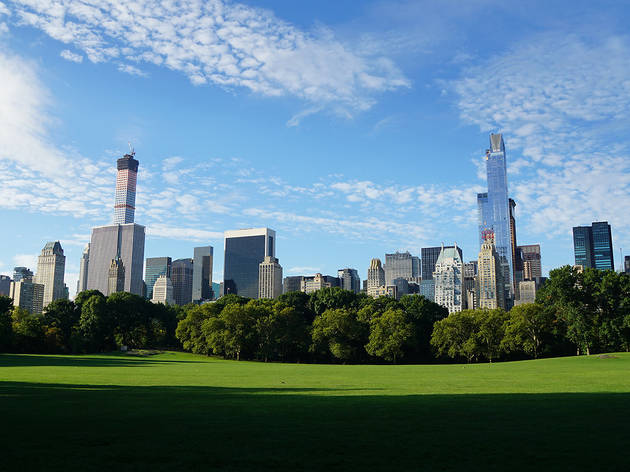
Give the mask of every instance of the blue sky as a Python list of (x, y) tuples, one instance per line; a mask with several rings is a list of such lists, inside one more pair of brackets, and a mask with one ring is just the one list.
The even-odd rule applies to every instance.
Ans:
[(466, 260), (477, 259), (476, 193), (485, 189), (483, 158), (490, 132), (503, 132), (507, 148), (510, 195), (517, 201), (517, 236), (520, 244), (541, 243), (544, 271), (573, 261), (571, 227), (605, 219), (612, 224), (617, 266), (620, 247), (630, 248), (628, 213), (630, 203), (630, 37), (627, 32), (630, 10), (623, 2), (387, 1), (211, 1), (205, 2), (0, 0), (0, 211), (4, 222), (0, 250), (0, 272), (10, 274), (14, 265), (33, 266), (46, 241), (60, 239), (67, 256), (66, 281), (74, 292), (80, 255), (93, 227), (112, 221), (116, 160), (132, 141), (140, 164), (136, 218), (148, 231), (145, 256), (192, 257), (193, 246), (210, 244), (215, 247), (214, 280), (222, 279), (223, 230), (267, 226), (278, 232), (277, 255), (287, 275), (335, 272), (339, 267), (355, 267), (364, 279), (370, 259), (399, 249), (419, 254), (421, 247), (458, 242)]

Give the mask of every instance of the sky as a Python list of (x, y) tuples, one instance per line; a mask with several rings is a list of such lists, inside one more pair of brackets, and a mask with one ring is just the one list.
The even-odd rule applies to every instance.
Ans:
[(222, 280), (224, 230), (267, 226), (277, 231), (277, 255), (286, 275), (333, 274), (342, 267), (356, 268), (364, 279), (371, 259), (398, 250), (419, 254), (421, 247), (458, 243), (467, 262), (478, 256), (476, 193), (486, 190), (484, 156), (490, 133), (503, 132), (506, 147), (509, 193), (516, 201), (518, 244), (541, 244), (543, 272), (573, 262), (572, 227), (606, 219), (611, 225), (617, 267), (620, 251), (630, 255), (630, 34), (630, 6), (620, 1), (366, 1), (346, 0), (299, 2), (292, 0), (198, 1), (108, 0), (0, 1), (0, 273), (11, 275), (14, 266), (36, 267), (37, 256), (47, 241), (60, 240), (66, 255), (66, 283), (74, 294), (82, 250), (90, 237), (91, 227), (112, 223), (116, 162), (133, 145), (139, 163), (136, 222), (147, 227), (145, 257), (193, 257), (193, 246), (215, 246), (214, 281)]

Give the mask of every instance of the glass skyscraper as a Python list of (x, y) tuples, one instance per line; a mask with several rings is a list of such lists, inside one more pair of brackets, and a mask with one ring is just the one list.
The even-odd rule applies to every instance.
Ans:
[(486, 161), (488, 192), (478, 194), (479, 237), (480, 247), (483, 242), (482, 232), (489, 230), (493, 231), (495, 238), (495, 246), (500, 260), (506, 296), (510, 297), (513, 292), (513, 278), (512, 243), (510, 223), (510, 210), (508, 192), (506, 165), (506, 156), (504, 142), (501, 134), (490, 134), (490, 148), (486, 153)]
[(205, 300), (211, 300), (219, 295), (213, 291), (212, 284), (213, 256), (213, 246), (194, 247), (193, 271), (192, 282), (192, 299), (193, 303), (199, 303)]
[(158, 278), (163, 275), (170, 279), (171, 273), (172, 261), (170, 257), (155, 257), (155, 258), (146, 258), (145, 278), (146, 288), (147, 291), (146, 296), (149, 300), (153, 298), (153, 287)]
[(591, 226), (579, 226), (573, 228), (575, 264), (580, 265), (586, 268), (595, 268), (601, 270), (614, 270), (614, 262), (612, 242), (611, 227), (606, 221), (601, 222), (593, 222)]
[(275, 242), (276, 236), (275, 231), (268, 228), (257, 228), (232, 231), (225, 231), (224, 288), (224, 294), (237, 294), (244, 297), (257, 298), (259, 287), (259, 264), (267, 257), (275, 257)]
[[(422, 248), (421, 251), (422, 280), (433, 280), (433, 273), (435, 269), (435, 265), (442, 250), (442, 246), (434, 247)], [(457, 247), (457, 250), (461, 259), (463, 260), (463, 255), (461, 247)], [(446, 246), (443, 248), (448, 249), (453, 248), (456, 246)]]

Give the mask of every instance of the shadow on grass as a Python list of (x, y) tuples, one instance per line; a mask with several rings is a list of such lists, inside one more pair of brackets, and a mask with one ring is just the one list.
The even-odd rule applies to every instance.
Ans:
[(630, 393), (569, 394), (423, 395), (401, 396), (346, 394), (344, 390), (240, 388), (197, 387), (126, 387), (2, 382), (0, 386), (0, 443), (3, 447), (2, 465), (9, 470), (168, 470), (282, 471), (323, 470), (472, 470), (495, 471), (522, 470), (627, 470), (630, 462), (626, 431), (630, 418)]
[(38, 366), (63, 367), (128, 367), (175, 363), (193, 363), (201, 361), (185, 360), (155, 359), (150, 356), (127, 356), (121, 353), (112, 353), (96, 357), (88, 356), (64, 355), (35, 355), (13, 354), (0, 354), (0, 368), (5, 367), (34, 367)]

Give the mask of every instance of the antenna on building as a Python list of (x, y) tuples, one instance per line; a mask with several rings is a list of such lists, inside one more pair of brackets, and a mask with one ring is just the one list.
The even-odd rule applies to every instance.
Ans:
[(129, 147), (130, 151), (130, 154), (132, 157), (135, 156), (135, 151), (131, 143), (132, 142), (128, 142)]

